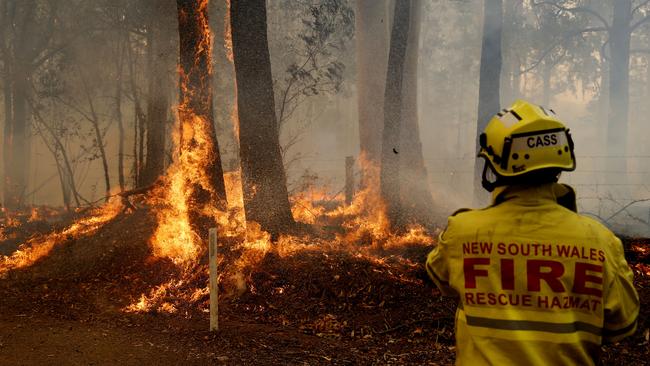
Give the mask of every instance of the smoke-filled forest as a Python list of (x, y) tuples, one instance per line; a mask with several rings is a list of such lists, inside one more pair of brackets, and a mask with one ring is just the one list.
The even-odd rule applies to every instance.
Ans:
[(602, 346), (602, 364), (645, 364), (650, 356), (648, 306), (650, 299), (650, 159), (650, 0), (0, 0), (1, 190), (0, 235), (0, 365), (64, 365), (323, 364), (453, 364), (455, 357), (454, 319), (458, 299), (443, 296), (428, 277), (424, 264), (454, 210), (489, 205), (491, 195), (480, 186), (479, 136), (493, 116), (520, 98), (552, 110), (572, 132), (577, 170), (561, 174), (560, 181), (577, 189), (577, 211), (602, 223), (621, 238), (642, 304), (636, 333), (621, 342)]

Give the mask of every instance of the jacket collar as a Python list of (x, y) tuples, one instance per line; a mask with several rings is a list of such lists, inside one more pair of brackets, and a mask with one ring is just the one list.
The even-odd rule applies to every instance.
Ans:
[(577, 212), (576, 195), (575, 190), (569, 185), (557, 183), (549, 183), (545, 184), (532, 186), (528, 185), (517, 185), (498, 187), (492, 192), (492, 207), (508, 200), (527, 201), (533, 201), (538, 202), (541, 200), (546, 200), (554, 202), (572, 211)]

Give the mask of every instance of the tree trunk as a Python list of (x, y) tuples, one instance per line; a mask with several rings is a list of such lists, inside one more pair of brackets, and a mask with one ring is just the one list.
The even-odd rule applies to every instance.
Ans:
[(180, 104), (178, 110), (181, 128), (180, 135), (180, 161), (186, 171), (186, 179), (190, 189), (190, 197), (186, 198), (188, 203), (190, 226), (202, 238), (206, 238), (209, 227), (214, 226), (214, 218), (204, 212), (207, 208), (216, 206), (224, 210), (226, 197), (220, 153), (215, 132), (212, 106), (211, 43), (206, 0), (199, 2), (192, 0), (177, 0), (180, 53)]
[(96, 142), (99, 151), (104, 175), (105, 193), (105, 202), (107, 202), (110, 195), (111, 184), (110, 181), (110, 175), (107, 156), (102, 132), (100, 128), (100, 121), (93, 102), (90, 90), (84, 77), (83, 73), (79, 69), (79, 75), (80, 75), (90, 112), (90, 115), (87, 117), (92, 124)]
[(132, 179), (134, 187), (140, 185), (142, 165), (138, 152), (140, 139), (140, 125), (144, 123), (143, 111), (141, 105), (139, 92), (136, 81), (135, 69), (137, 66), (137, 56), (134, 55), (129, 34), (127, 36), (127, 43), (126, 54), (128, 66), (129, 78), (129, 83), (133, 99), (133, 113), (134, 121), (133, 132), (134, 140), (132, 148), (133, 159), (132, 172)]
[(10, 198), (12, 194), (10, 177), (12, 176), (12, 172), (9, 172), (13, 165), (12, 155), (13, 143), (12, 139), (13, 133), (13, 119), (12, 98), (11, 75), (10, 66), (5, 60), (5, 73), (3, 82), (4, 106), (4, 122), (3, 145), (3, 164), (4, 168), (3, 191), (4, 202), (3, 203), (5, 207), (10, 206)]
[(14, 64), (13, 75), (9, 76), (10, 80), (10, 106), (9, 133), (5, 135), (6, 150), (8, 153), (5, 157), (5, 183), (4, 192), (5, 206), (9, 209), (16, 209), (21, 207), (24, 203), (24, 196), (26, 192), (27, 184), (27, 170), (29, 151), (29, 128), (27, 112), (27, 103), (28, 83), (26, 71), (23, 67)]
[(157, 15), (152, 17), (149, 26), (148, 49), (148, 90), (146, 128), (146, 159), (139, 186), (149, 186), (164, 173), (166, 124), (170, 107), (169, 102), (169, 93), (172, 87), (171, 80), (168, 76), (170, 72), (168, 65), (170, 50), (168, 46), (170, 35), (165, 33), (165, 29), (169, 28), (168, 22), (160, 22), (160, 17), (167, 19), (168, 12), (162, 3), (157, 5), (159, 10), (151, 13)]
[[(479, 87), (478, 115), (476, 135), (476, 150), (478, 153), (478, 139), (480, 135), (493, 115), (500, 111), (500, 80), (502, 59), (501, 48), (502, 14), (502, 0), (484, 0), (484, 18), (482, 42)], [(477, 161), (475, 165), (474, 194), (474, 200), (476, 204), (484, 204), (487, 200), (487, 195), (481, 184), (481, 175), (483, 166), (483, 162)]]
[(270, 59), (267, 38), (267, 25), (266, 4), (264, 0), (254, 0), (248, 1), (232, 0), (230, 9), (234, 62), (237, 85), (237, 101), (240, 126), (239, 130), (240, 152), (245, 212), (247, 220), (259, 223), (263, 229), (276, 236), (293, 225), (279, 141), (278, 126), (275, 111)]
[[(618, 0), (613, 3), (613, 19), (610, 32), (610, 51), (609, 104), (609, 113), (607, 146), (609, 156), (607, 170), (611, 172), (608, 176), (626, 179), (626, 174), (614, 174), (615, 171), (626, 171), (626, 149), (628, 125), (629, 91), (630, 36), (631, 8), (631, 0)], [(618, 179), (616, 183), (622, 183)]]
[(71, 191), (69, 188), (65, 174), (59, 161), (55, 158), (56, 165), (59, 178), (60, 184), (62, 191), (62, 196), (63, 202), (67, 212), (71, 212), (71, 206), (70, 195)]
[(380, 179), (380, 188), (382, 197), (386, 206), (386, 210), (391, 226), (398, 226), (402, 223), (400, 217), (402, 213), (400, 195), (400, 159), (399, 154), (402, 150), (400, 146), (400, 134), (402, 127), (403, 109), (402, 90), (410, 20), (410, 0), (396, 0), (395, 5), (393, 24), (391, 34), (386, 81), (384, 104), (384, 123), (382, 135), (382, 149)]
[(119, 138), (118, 147), (118, 182), (120, 187), (120, 191), (125, 191), (124, 160), (124, 145), (125, 133), (122, 109), (122, 84), (124, 55), (123, 52), (124, 48), (123, 31), (118, 29), (116, 52), (116, 73), (117, 75), (115, 88), (115, 111), (118, 128), (118, 140)]
[(411, 0), (410, 24), (406, 54), (403, 85), (403, 120), (399, 155), (400, 163), (399, 171), (400, 175), (400, 193), (401, 208), (404, 214), (405, 223), (415, 222), (427, 227), (433, 227), (432, 217), (434, 206), (423, 156), (419, 130), (418, 97), (418, 73), (419, 35), (421, 26), (422, 0)]
[[(357, 95), (360, 148), (362, 159), (375, 166), (379, 166), (381, 158), (381, 151), (384, 92), (385, 88), (385, 72), (388, 60), (388, 47), (389, 35), (386, 31), (389, 16), (385, 4), (386, 0), (358, 0), (356, 4), (355, 22), (356, 20)], [(367, 186), (370, 182), (371, 177), (361, 177), (361, 187)]]

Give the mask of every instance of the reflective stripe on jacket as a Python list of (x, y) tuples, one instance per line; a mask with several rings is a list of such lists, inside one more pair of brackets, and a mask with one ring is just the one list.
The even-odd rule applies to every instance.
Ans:
[(484, 209), (461, 212), (449, 217), (447, 229), (440, 235), (438, 246), (429, 254), (426, 264), (428, 274), (445, 295), (459, 295), (459, 306), (456, 317), (457, 364), (476, 365), (556, 365), (595, 364), (602, 341), (617, 341), (635, 332), (640, 300), (633, 285), (633, 275), (625, 260), (621, 241), (598, 221), (575, 213), (575, 194), (570, 187), (558, 184), (547, 184), (533, 187), (508, 187), (495, 194), (494, 204)]

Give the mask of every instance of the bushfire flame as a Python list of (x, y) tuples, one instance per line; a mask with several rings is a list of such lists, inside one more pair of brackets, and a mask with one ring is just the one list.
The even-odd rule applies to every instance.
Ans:
[[(177, 264), (189, 265), (196, 261), (204, 250), (200, 236), (192, 226), (191, 211), (199, 212), (201, 216), (213, 218), (216, 225), (218, 212), (211, 201), (217, 197), (210, 176), (211, 163), (214, 162), (216, 152), (212, 122), (208, 117), (211, 101), (209, 79), (212, 73), (210, 60), (212, 47), (207, 11), (208, 1), (202, 0), (198, 4), (198, 9), (192, 14), (184, 13), (180, 16), (188, 23), (183, 25), (201, 33), (193, 36), (199, 40), (194, 46), (193, 65), (182, 67), (183, 61), (179, 69), (182, 100), (178, 108), (178, 123), (174, 137), (176, 156), (164, 179), (164, 190), (161, 201), (155, 202), (163, 207), (157, 211), (158, 226), (150, 242), (155, 256), (168, 258)], [(196, 195), (206, 191), (210, 198), (201, 203), (196, 201)], [(192, 85), (198, 78), (200, 85)], [(198, 104), (202, 111), (194, 110)]]
[[(238, 254), (220, 276), (221, 280), (227, 279), (239, 289), (245, 286), (253, 269), (271, 252), (281, 257), (288, 256), (304, 250), (342, 250), (369, 253), (367, 248), (381, 249), (385, 246), (401, 246), (412, 240), (431, 242), (422, 228), (415, 227), (402, 236), (391, 235), (384, 205), (379, 193), (379, 168), (360, 159), (360, 163), (366, 178), (366, 188), (356, 195), (351, 205), (346, 205), (339, 194), (330, 197), (324, 189), (292, 196), (292, 213), (297, 221), (315, 228), (314, 234), (299, 236), (285, 235), (272, 244), (270, 235), (253, 222), (246, 222), (243, 204), (240, 171), (224, 174), (228, 207), (215, 205), (217, 196), (211, 174), (217, 151), (211, 116), (211, 37), (207, 15), (207, 0), (200, 0), (195, 6), (184, 8), (179, 14), (179, 26), (193, 36), (184, 39), (181, 33), (181, 60), (179, 68), (181, 99), (178, 107), (177, 124), (174, 134), (175, 156), (160, 184), (148, 199), (157, 217), (157, 226), (150, 242), (154, 257), (169, 259), (181, 269), (176, 277), (140, 296), (126, 311), (155, 311), (176, 312), (176, 307), (170, 298), (194, 304), (207, 294), (206, 283), (197, 276), (207, 274), (207, 267), (203, 260), (206, 244), (198, 232), (207, 229), (204, 225), (218, 226), (220, 241), (224, 239), (229, 247), (220, 251), (219, 262), (225, 261), (224, 252), (231, 251)], [(228, 60), (233, 60), (230, 22), (226, 20), (225, 44)], [(238, 131), (236, 102), (231, 118), (236, 135)], [(325, 227), (337, 229), (326, 238), (318, 235), (319, 230), (323, 232)], [(197, 225), (196, 215), (201, 215), (202, 221)], [(189, 63), (186, 55), (193, 55)]]
[[(227, 212), (217, 212), (220, 238), (231, 238), (232, 247), (220, 252), (219, 262), (223, 263), (225, 259), (223, 252), (227, 250), (237, 251), (237, 258), (226, 268), (220, 264), (222, 271), (219, 275), (221, 285), (225, 287), (225, 296), (237, 296), (248, 290), (248, 285), (256, 268), (268, 253), (272, 253), (280, 258), (284, 258), (302, 251), (339, 251), (352, 252), (373, 262), (384, 263), (381, 251), (393, 248), (401, 248), (408, 245), (429, 245), (434, 241), (425, 229), (419, 226), (408, 227), (405, 233), (397, 235), (390, 232), (384, 206), (379, 193), (379, 169), (365, 161), (361, 160), (360, 164), (368, 179), (366, 188), (356, 194), (351, 204), (346, 205), (341, 194), (329, 195), (322, 189), (316, 189), (309, 192), (300, 192), (292, 197), (292, 211), (296, 220), (317, 228), (326, 226), (340, 228), (333, 239), (322, 238), (318, 234), (303, 236), (283, 235), (273, 244), (268, 233), (262, 230), (258, 224), (245, 222), (240, 172), (230, 172), (225, 174), (225, 179), (229, 205)], [(188, 287), (188, 279), (172, 279), (152, 289), (148, 294), (142, 294), (139, 299), (125, 309), (127, 311), (145, 312), (154, 311), (171, 313), (176, 311), (176, 307), (169, 302), (171, 297), (180, 303), (197, 304), (206, 299), (208, 292), (206, 283), (196, 283)], [(184, 272), (184, 276), (192, 276), (192, 273)], [(204, 265), (198, 271), (207, 271)]]
[(54, 247), (63, 243), (69, 240), (94, 233), (117, 216), (123, 210), (123, 206), (119, 197), (113, 197), (104, 205), (100, 207), (92, 209), (86, 217), (78, 220), (63, 230), (49, 234), (45, 236), (38, 236), (30, 239), (19, 247), (11, 256), (4, 256), (0, 257), (0, 276), (5, 275), (8, 271), (25, 267), (30, 266), (40, 259), (48, 255)]

